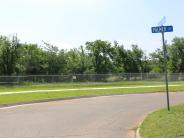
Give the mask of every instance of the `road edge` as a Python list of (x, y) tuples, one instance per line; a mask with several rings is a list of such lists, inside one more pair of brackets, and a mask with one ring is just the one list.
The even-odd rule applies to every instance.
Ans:
[(148, 116), (149, 115), (154, 112), (160, 110), (158, 109), (163, 109), (161, 108), (154, 110), (147, 113), (141, 118), (139, 122), (135, 131), (135, 138), (142, 138), (140, 134), (140, 127), (144, 121)]
[(74, 97), (69, 97), (61, 98), (45, 99), (40, 100), (28, 101), (22, 102), (12, 103), (8, 103), (0, 104), (0, 109), (6, 107), (11, 107), (25, 105), (33, 104), (42, 103), (51, 102), (58, 101), (73, 100), (77, 99), (90, 98), (100, 97), (107, 96), (114, 96), (129, 95), (134, 95), (149, 94), (163, 93), (165, 92), (139, 92), (137, 93), (133, 93), (117, 94), (111, 94), (95, 95), (84, 96)]
[(142, 124), (144, 120), (142, 120), (138, 126), (135, 133), (135, 138), (142, 138), (140, 134), (140, 127)]
[(144, 120), (149, 114), (150, 113), (145, 113), (143, 116), (138, 119), (139, 120), (135, 122), (135, 124), (131, 127), (132, 128), (128, 130), (126, 135), (125, 138), (141, 138), (140, 133), (139, 134), (140, 127)]

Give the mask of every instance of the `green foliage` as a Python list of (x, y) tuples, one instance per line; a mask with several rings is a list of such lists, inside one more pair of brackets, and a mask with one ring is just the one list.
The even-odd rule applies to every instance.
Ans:
[[(98, 40), (90, 42), (86, 42), (85, 46), (68, 50), (60, 49), (58, 47), (43, 41), (43, 46), (39, 46), (35, 44), (20, 43), (16, 36), (9, 38), (5, 36), (0, 36), (0, 75), (12, 75), (29, 74), (33, 75), (46, 74), (50, 75), (61, 74), (100, 74), (123, 73), (145, 73), (149, 72), (160, 73), (164, 72), (164, 63), (163, 50), (159, 49), (149, 55), (149, 57), (136, 45), (132, 45), (131, 49), (125, 49), (123, 45), (119, 45), (115, 40), (113, 44), (107, 41)], [(184, 72), (184, 38), (174, 38), (172, 44), (167, 46), (168, 54), (168, 64), (169, 70), (167, 71), (176, 73), (180, 72)]]
[(124, 63), (125, 67), (125, 72), (128, 72), (139, 73), (143, 71), (143, 66), (142, 59), (144, 54), (142, 50), (137, 47), (139, 46), (135, 45), (132, 45), (132, 50), (127, 50), (126, 62)]
[(89, 56), (92, 58), (92, 61), (95, 73), (101, 74), (106, 73), (111, 73), (113, 70), (114, 66), (112, 61), (113, 61), (114, 48), (110, 45), (112, 44), (106, 41), (97, 40), (93, 42), (88, 42), (86, 43), (86, 47), (88, 51)]
[(65, 55), (65, 51), (63, 50), (59, 51), (58, 47), (55, 46), (47, 43), (45, 42), (44, 41), (46, 51), (44, 51), (44, 52), (46, 56), (47, 69), (46, 70), (47, 74), (52, 75), (63, 73), (61, 72), (64, 71), (66, 67), (66, 57), (63, 55)]
[(87, 72), (89, 72), (90, 68), (92, 65), (92, 63), (90, 62), (92, 62), (88, 55), (86, 53), (82, 45), (79, 49), (71, 49), (71, 50), (67, 52), (67, 65), (68, 73), (73, 74), (83, 74)]
[(0, 69), (1, 74), (7, 75), (11, 75), (11, 74), (15, 73), (16, 63), (19, 56), (18, 50), (20, 46), (19, 42), (16, 36), (13, 36), (12, 39), (6, 38), (8, 37), (1, 36), (0, 39), (0, 61), (1, 71)]
[(27, 74), (33, 75), (34, 74), (46, 74), (47, 72), (48, 65), (46, 61), (46, 53), (40, 48), (35, 44), (24, 44), (26, 45), (22, 45), (22, 57), (19, 59), (23, 62), (19, 64), (22, 64), (23, 65), (25, 69), (22, 73)]
[(152, 68), (151, 72), (155, 72), (162, 73), (164, 72), (164, 55), (163, 50), (159, 49), (156, 50), (156, 51), (150, 54), (151, 60), (151, 68)]
[(114, 49), (115, 49), (114, 53), (113, 57), (114, 55), (113, 62), (115, 66), (115, 71), (119, 73), (124, 72), (125, 72), (125, 69), (124, 68), (126, 63), (126, 59), (127, 55), (126, 50), (125, 50), (123, 45), (119, 45), (118, 42), (115, 41), (114, 44)]
[(169, 49), (169, 54), (170, 58), (169, 65), (170, 71), (174, 73), (183, 72), (184, 72), (184, 38), (174, 38), (172, 44)]

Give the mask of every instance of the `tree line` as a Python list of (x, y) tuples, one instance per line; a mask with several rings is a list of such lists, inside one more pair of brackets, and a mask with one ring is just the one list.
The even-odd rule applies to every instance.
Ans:
[[(0, 36), (0, 75), (44, 75), (77, 74), (97, 74), (120, 73), (160, 73), (164, 72), (164, 60), (163, 53), (162, 49), (158, 49), (154, 52), (149, 54), (145, 53), (138, 45), (132, 45), (130, 49), (126, 49), (116, 41), (112, 43), (108, 42), (109, 41), (98, 40), (91, 42), (86, 42), (84, 46), (80, 46), (79, 48), (75, 48), (68, 50), (63, 49), (59, 49), (58, 47), (43, 41), (43, 43), (41, 46), (37, 44), (20, 43), (19, 39), (15, 36), (12, 37)], [(175, 73), (184, 72), (184, 38), (177, 37), (173, 39), (172, 44), (168, 45), (167, 46), (168, 72)]]

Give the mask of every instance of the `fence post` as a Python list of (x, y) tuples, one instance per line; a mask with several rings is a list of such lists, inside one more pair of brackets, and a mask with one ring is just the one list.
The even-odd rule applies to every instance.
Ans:
[(130, 73), (129, 72), (130, 80), (131, 81), (132, 74)]

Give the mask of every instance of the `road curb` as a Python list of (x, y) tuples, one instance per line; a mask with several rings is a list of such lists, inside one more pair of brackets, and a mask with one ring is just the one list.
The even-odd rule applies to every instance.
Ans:
[(140, 131), (140, 127), (142, 124), (144, 120), (149, 114), (150, 113), (146, 113), (140, 117), (134, 124), (135, 125), (131, 125), (133, 126), (128, 130), (126, 135), (125, 138), (141, 138), (139, 131)]
[(135, 138), (142, 138), (140, 135), (140, 127), (145, 119), (149, 114), (149, 113), (145, 115), (144, 116), (139, 122), (137, 128), (135, 132)]
[[(140, 133), (140, 127), (138, 127), (136, 131), (135, 138), (141, 138)], [(142, 123), (141, 122), (141, 124), (142, 124)]]
[(154, 111), (152, 111), (150, 112), (145, 114), (142, 118), (142, 120), (141, 118), (138, 124), (137, 128), (135, 132), (135, 138), (142, 138), (140, 134), (140, 127), (148, 115)]
[(140, 134), (140, 127), (144, 121), (148, 116), (149, 115), (154, 112), (160, 109), (155, 109), (157, 110), (154, 110), (144, 115), (144, 117), (140, 120), (136, 130), (135, 133), (135, 138), (142, 138)]

